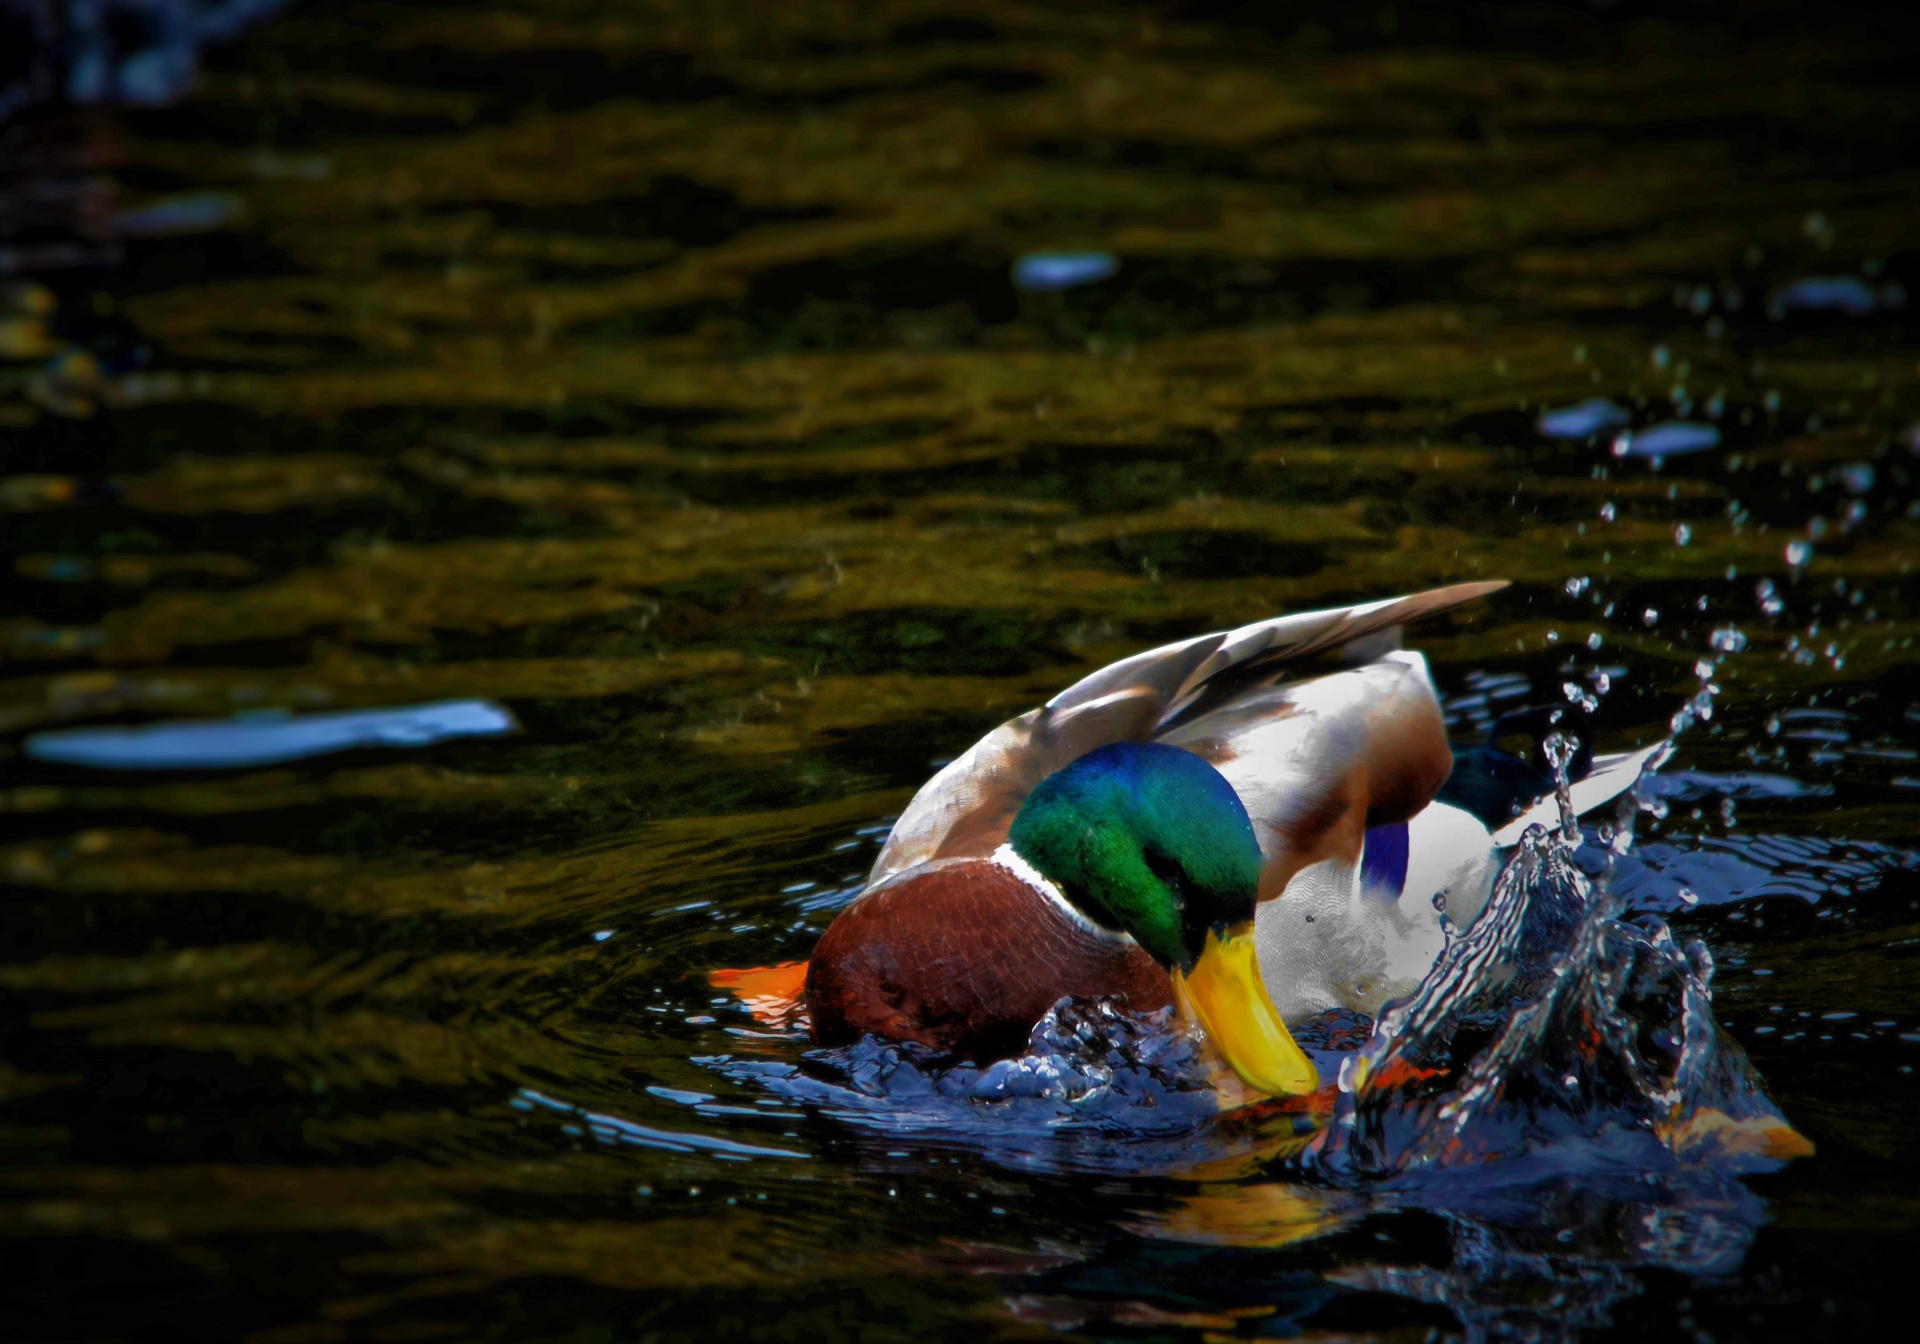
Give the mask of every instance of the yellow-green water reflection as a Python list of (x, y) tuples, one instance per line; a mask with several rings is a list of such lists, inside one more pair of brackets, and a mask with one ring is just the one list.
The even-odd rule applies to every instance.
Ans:
[[(185, 106), (91, 124), (126, 201), (223, 192), (235, 221), (213, 232), (131, 241), (114, 268), (23, 278), (0, 372), (9, 606), (2, 625), (1, 1228), (16, 1238), (34, 1338), (532, 1338), (1168, 1335), (1463, 1329), (1440, 1289), (1388, 1298), (1379, 1266), (1449, 1262), (1437, 1219), (1361, 1219), (1348, 1198), (1210, 1169), (1095, 1179), (1008, 1168), (971, 1149), (861, 1135), (825, 1119), (700, 1110), (648, 1085), (776, 1112), (697, 1057), (797, 1055), (710, 997), (705, 970), (802, 956), (884, 824), (936, 762), (1110, 657), (1273, 612), (1495, 576), (1516, 587), (1419, 639), (1450, 695), (1472, 670), (1519, 671), (1557, 699), (1564, 660), (1614, 670), (1600, 725), (1610, 747), (1662, 736), (1718, 626), (1738, 624), (1752, 646), (1722, 668), (1718, 716), (1683, 740), (1689, 769), (1793, 774), (1831, 792), (1675, 811), (1653, 837), (1771, 833), (1889, 847), (1856, 901), (1781, 899), (1698, 926), (1722, 960), (1719, 1009), (1822, 1154), (1767, 1187), (1777, 1221), (1726, 1287), (1619, 1286), (1619, 1244), (1573, 1216), (1572, 1321), (1675, 1330), (1685, 1293), (1720, 1339), (1771, 1326), (1846, 1334), (1892, 1319), (1855, 1279), (1873, 1237), (1911, 1231), (1913, 940), (1913, 510), (1920, 381), (1909, 311), (1770, 319), (1767, 294), (1800, 276), (1864, 273), (1917, 286), (1913, 94), (1887, 25), (1758, 10), (1231, 13), (1005, 4), (520, 4), (300, 7), (224, 57)], [(517, 736), (223, 774), (120, 775), (29, 763), (23, 735), (68, 724), (413, 704), (471, 696), (512, 706)], [(1538, 412), (1604, 394), (1647, 423), (1722, 402), (1723, 449), (1652, 466), (1534, 433)], [(523, 1087), (642, 1124), (803, 1151), (793, 1162), (601, 1145), (509, 1105)], [(1094, 248), (1121, 259), (1114, 279), (1058, 294), (1017, 293), (1008, 269), (1026, 251)], [(1808, 705), (1850, 716), (1838, 742), (1767, 731), (1771, 716)], [(1859, 1020), (1754, 1036), (1771, 1009)], [(1793, 578), (1782, 549), (1819, 519), (1810, 566)], [(1775, 618), (1756, 605), (1763, 577), (1788, 597)], [(47, 362), (97, 339), (95, 364)]]

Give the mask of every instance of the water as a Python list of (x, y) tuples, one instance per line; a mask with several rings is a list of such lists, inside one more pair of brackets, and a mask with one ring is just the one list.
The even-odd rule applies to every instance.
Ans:
[[(206, 60), (199, 91), (169, 109), (45, 114), (0, 128), (0, 527), (10, 568), (0, 625), (0, 1212), (7, 1318), (21, 1338), (202, 1340), (1081, 1337), (1855, 1338), (1898, 1328), (1920, 1194), (1913, 1163), (1920, 1054), (1920, 696), (1912, 690), (1917, 426), (1909, 33), (1895, 13), (1645, 6), (1192, 13), (525, 4), (296, 7)], [(1359, 1050), (1369, 1079), (1305, 1105), (1220, 1114), (1206, 1063), (1164, 1025), (1066, 1004), (1022, 1065), (957, 1071), (894, 1047), (825, 1053), (706, 982), (712, 970), (798, 959), (860, 880), (913, 787), (986, 730), (1105, 662), (1182, 634), (1480, 576), (1516, 580), (1481, 610), (1418, 631), (1463, 747), (1559, 706), (1607, 753), (1679, 737), (1633, 812), (1536, 845), (1441, 973), (1467, 977), (1370, 1023), (1330, 1018), (1301, 1033), (1333, 1082)], [(189, 720), (330, 754), (140, 772), (46, 759), (29, 744)], [(516, 731), (373, 746), (327, 725), (472, 701)], [(1023, 256), (1111, 257), (1113, 274), (1061, 291), (1016, 286)], [(1615, 456), (1614, 436), (1711, 426), (1718, 446)], [(1518, 963), (1520, 1003), (1465, 973)]]

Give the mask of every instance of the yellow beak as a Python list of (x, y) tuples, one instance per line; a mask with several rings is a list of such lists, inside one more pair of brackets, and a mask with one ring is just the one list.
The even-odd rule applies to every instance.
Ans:
[(1249, 1088), (1273, 1096), (1309, 1094), (1319, 1088), (1318, 1069), (1293, 1040), (1264, 986), (1257, 961), (1251, 925), (1241, 925), (1222, 934), (1217, 930), (1209, 934), (1205, 947), (1191, 974), (1173, 971), (1174, 979), (1206, 1033), (1234, 1072)]

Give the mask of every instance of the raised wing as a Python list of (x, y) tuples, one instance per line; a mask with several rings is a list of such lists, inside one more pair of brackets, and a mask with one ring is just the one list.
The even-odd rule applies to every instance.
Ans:
[(1290, 714), (1283, 701), (1262, 699), (1275, 693), (1272, 683), (1288, 668), (1310, 658), (1382, 637), (1404, 623), (1449, 610), (1506, 586), (1502, 581), (1461, 585), (1357, 606), (1284, 616), (1146, 651), (1097, 671), (1036, 709), (999, 727), (941, 770), (915, 796), (896, 823), (869, 876), (869, 885), (915, 865), (937, 859), (987, 856), (1004, 841), (1019, 806), (1039, 782), (1085, 753), (1115, 741), (1171, 737), (1175, 730), (1225, 725), (1217, 716), (1247, 707), (1242, 717), (1249, 723), (1261, 717), (1254, 703), (1269, 704), (1267, 716)]

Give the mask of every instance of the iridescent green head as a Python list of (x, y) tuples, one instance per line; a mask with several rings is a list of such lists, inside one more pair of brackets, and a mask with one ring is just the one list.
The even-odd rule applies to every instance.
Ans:
[(1209, 931), (1243, 925), (1253, 917), (1261, 857), (1248, 814), (1229, 783), (1198, 755), (1160, 744), (1125, 742), (1099, 748), (1046, 779), (1031, 793), (1014, 821), (1009, 839), (1017, 854), (1055, 884), (1078, 909), (1098, 925), (1128, 933), (1163, 965), (1190, 972), (1204, 951)]

